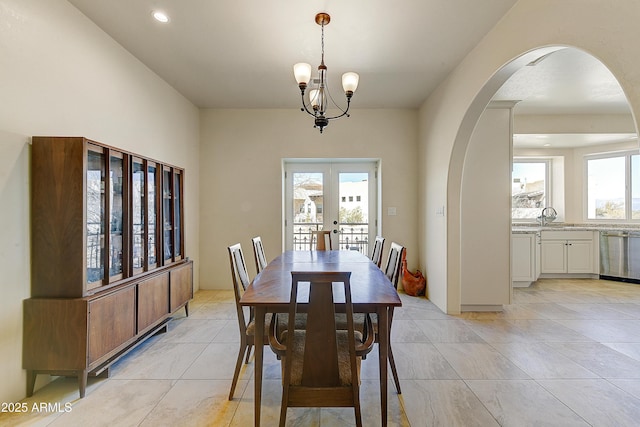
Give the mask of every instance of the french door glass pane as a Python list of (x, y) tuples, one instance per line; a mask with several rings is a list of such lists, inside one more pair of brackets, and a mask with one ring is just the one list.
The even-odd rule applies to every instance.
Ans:
[(151, 268), (156, 266), (157, 260), (157, 249), (156, 245), (157, 237), (157, 220), (156, 216), (157, 208), (156, 200), (157, 194), (156, 188), (157, 182), (157, 166), (149, 165), (147, 169), (148, 191), (147, 197), (148, 233), (148, 266)]
[(625, 157), (609, 157), (611, 158), (592, 159), (587, 161), (588, 188), (587, 205), (587, 215), (588, 219), (625, 219)]
[(546, 190), (547, 162), (514, 162), (512, 174), (512, 219), (534, 219), (540, 215), (542, 209), (546, 207)]
[(145, 193), (144, 183), (145, 177), (144, 165), (138, 161), (134, 161), (132, 175), (132, 200), (133, 232), (133, 256), (132, 260), (134, 269), (141, 269), (144, 264), (144, 235), (145, 213), (144, 207)]
[(631, 183), (632, 199), (631, 203), (632, 207), (632, 219), (640, 219), (640, 155), (631, 155)]
[(104, 247), (105, 201), (105, 159), (104, 154), (93, 151), (88, 151), (87, 156), (87, 283), (101, 282), (104, 278), (104, 260), (103, 251)]
[(311, 250), (311, 230), (323, 230), (323, 202), (324, 198), (323, 179), (323, 173), (293, 172), (293, 250)]
[(109, 200), (110, 204), (109, 208), (110, 216), (110, 237), (109, 260), (109, 276), (115, 276), (122, 273), (123, 263), (123, 170), (123, 157), (110, 156), (110, 171), (109, 175), (110, 183), (110, 195)]
[(339, 175), (339, 228), (340, 232), (339, 236), (339, 249), (344, 250), (356, 250), (368, 255), (369, 211), (369, 190), (368, 173), (350, 173), (341, 172)]

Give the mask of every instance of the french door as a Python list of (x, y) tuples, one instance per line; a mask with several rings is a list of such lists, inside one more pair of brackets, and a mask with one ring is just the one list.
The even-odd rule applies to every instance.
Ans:
[(378, 231), (378, 206), (377, 161), (324, 162), (297, 161), (291, 160), (284, 163), (285, 180), (284, 221), (285, 250), (308, 250), (312, 248), (311, 230), (331, 230), (332, 249), (349, 250), (356, 250), (368, 255), (370, 251), (369, 243), (373, 242)]

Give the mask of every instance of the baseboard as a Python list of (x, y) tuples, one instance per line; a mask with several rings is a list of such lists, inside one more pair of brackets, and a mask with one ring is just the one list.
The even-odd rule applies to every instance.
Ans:
[(468, 305), (461, 305), (461, 312), (503, 312), (503, 305), (499, 304), (500, 305), (476, 305), (470, 304)]
[(533, 282), (534, 281), (512, 281), (512, 287), (517, 288), (525, 288), (530, 286)]

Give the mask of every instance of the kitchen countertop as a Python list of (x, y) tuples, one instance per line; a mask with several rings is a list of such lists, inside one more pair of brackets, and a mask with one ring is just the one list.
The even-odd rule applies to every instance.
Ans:
[(554, 231), (607, 231), (633, 231), (640, 232), (640, 224), (617, 224), (573, 223), (553, 223), (542, 226), (536, 223), (512, 223), (512, 233), (517, 234), (532, 233), (536, 233), (543, 230)]

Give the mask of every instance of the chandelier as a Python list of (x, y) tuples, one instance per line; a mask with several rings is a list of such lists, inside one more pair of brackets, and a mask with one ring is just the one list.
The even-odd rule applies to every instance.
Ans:
[[(306, 63), (298, 63), (294, 65), (294, 74), (301, 92), (302, 104), (301, 110), (314, 117), (314, 127), (319, 129), (321, 134), (330, 121), (345, 116), (350, 117), (348, 113), (351, 99), (358, 85), (359, 79), (359, 74), (352, 72), (348, 72), (342, 75), (342, 83), (346, 98), (347, 104), (345, 109), (340, 108), (335, 102), (332, 97), (327, 86), (327, 80), (326, 76), (327, 68), (324, 63), (324, 28), (330, 21), (330, 15), (326, 13), (318, 13), (315, 17), (315, 22), (321, 26), (321, 62), (318, 68), (318, 77), (313, 79), (310, 86), (308, 104), (305, 100), (305, 91), (311, 79), (311, 65)], [(327, 117), (327, 111), (329, 100), (341, 113), (332, 117)]]

